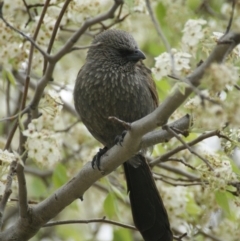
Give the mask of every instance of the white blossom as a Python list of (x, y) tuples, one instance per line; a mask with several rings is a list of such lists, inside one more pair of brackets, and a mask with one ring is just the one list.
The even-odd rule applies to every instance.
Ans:
[(68, 17), (72, 21), (76, 23), (81, 23), (87, 19), (101, 12), (101, 9), (105, 6), (109, 5), (110, 1), (106, 0), (74, 0), (70, 3), (69, 7), (71, 11), (67, 11)]
[(208, 86), (208, 90), (215, 92), (213, 93), (218, 93), (226, 89), (231, 92), (233, 86), (236, 84), (239, 78), (238, 68), (232, 65), (228, 64), (220, 64), (214, 63), (208, 68), (207, 73), (208, 71), (208, 77), (205, 78), (203, 82), (204, 83)]
[(56, 117), (61, 112), (63, 105), (63, 103), (61, 99), (59, 94), (53, 90), (51, 90), (47, 92), (44, 97), (40, 103), (39, 107), (51, 116), (54, 117)]
[(204, 144), (201, 143), (197, 145), (196, 149), (199, 154), (207, 160), (208, 160), (213, 169), (214, 170), (209, 170), (209, 169), (205, 164), (201, 164), (198, 168), (199, 172), (201, 173), (201, 177), (203, 181), (208, 182), (207, 188), (209, 188), (213, 190), (213, 191), (220, 190), (222, 191), (226, 189), (229, 184), (230, 181), (234, 182), (235, 181), (239, 181), (237, 175), (233, 172), (231, 163), (229, 159), (225, 156), (212, 151), (211, 149), (207, 148), (206, 149)]
[(179, 52), (175, 49), (172, 49), (172, 51), (174, 62), (174, 66), (173, 66), (172, 65), (172, 60), (170, 54), (166, 52), (163, 53), (154, 59), (156, 60), (155, 64), (155, 67), (151, 69), (156, 79), (159, 80), (163, 77), (168, 75), (171, 74), (172, 70), (173, 67), (174, 67), (174, 73), (178, 75), (182, 75), (185, 74), (185, 75), (189, 72), (190, 68), (190, 61), (191, 55), (187, 53), (183, 52)]
[(15, 161), (15, 155), (7, 150), (4, 150), (0, 149), (0, 161), (4, 163), (10, 164), (14, 159)]
[[(61, 140), (58, 135), (54, 132), (50, 130), (43, 129), (39, 131), (38, 131), (33, 135), (28, 135), (28, 138), (25, 144), (25, 146), (28, 151), (28, 157), (31, 158), (39, 164), (43, 166), (53, 166), (60, 160), (61, 156)], [(28, 132), (24, 132), (23, 134), (28, 134)]]
[(32, 123), (34, 122), (32, 122), (28, 124), (28, 128), (22, 132), (24, 136), (32, 137), (33, 138), (38, 136), (38, 132), (36, 130), (36, 126)]
[(221, 13), (227, 16), (230, 16), (232, 9), (233, 8), (229, 5), (231, 4), (225, 3), (223, 3), (221, 9)]
[(61, 156), (61, 150), (62, 140), (60, 137), (60, 133), (55, 133), (55, 127), (58, 123), (57, 119), (62, 109), (62, 102), (57, 92), (53, 91), (48, 91), (45, 95), (41, 101), (39, 106), (43, 112), (42, 111), (42, 116), (37, 119), (33, 119), (29, 124), (27, 129), (23, 131), (23, 135), (27, 136), (28, 138), (25, 144), (25, 146), (28, 152), (28, 157), (31, 158), (39, 164), (45, 166), (53, 166), (60, 160)]
[(205, 25), (207, 22), (204, 20), (200, 19), (196, 20), (191, 19), (186, 22), (183, 30), (182, 43), (184, 47), (187, 51), (193, 50), (194, 48), (204, 36), (203, 25)]
[(186, 188), (182, 186), (175, 186), (177, 187), (169, 186), (159, 185), (161, 195), (164, 201), (165, 206), (168, 212), (171, 224), (173, 227), (177, 228), (182, 225), (185, 226), (186, 222), (184, 222), (182, 217), (186, 212), (186, 208), (188, 201), (188, 197), (189, 193), (188, 193)]
[(139, 12), (143, 13), (146, 12), (146, 5), (144, 0), (135, 0), (134, 3), (134, 8), (133, 8), (135, 12)]

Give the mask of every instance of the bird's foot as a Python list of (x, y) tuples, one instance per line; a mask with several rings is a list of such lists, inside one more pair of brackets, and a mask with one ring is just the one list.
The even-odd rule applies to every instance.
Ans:
[(96, 166), (100, 172), (101, 168), (100, 170), (100, 160), (103, 155), (107, 152), (108, 148), (106, 147), (102, 148), (101, 150), (101, 147), (95, 156), (93, 157), (92, 164), (92, 168), (95, 169), (94, 167)]
[(116, 136), (114, 141), (115, 145), (120, 145), (121, 147), (125, 136), (127, 132), (127, 130), (124, 130), (121, 135)]

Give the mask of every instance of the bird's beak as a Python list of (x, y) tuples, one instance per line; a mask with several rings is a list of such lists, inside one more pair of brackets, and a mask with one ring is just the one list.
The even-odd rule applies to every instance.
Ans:
[(146, 59), (145, 55), (144, 54), (141, 50), (137, 49), (136, 49), (132, 54), (128, 55), (129, 62), (130, 61), (136, 62), (142, 59)]

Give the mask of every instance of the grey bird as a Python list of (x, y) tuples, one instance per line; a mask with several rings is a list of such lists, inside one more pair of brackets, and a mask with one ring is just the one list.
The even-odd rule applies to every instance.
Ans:
[[(116, 144), (116, 137), (122, 134), (124, 130), (124, 126), (107, 118), (113, 116), (130, 123), (135, 121), (145, 116), (153, 111), (158, 105), (158, 97), (155, 84), (151, 76), (151, 72), (142, 62), (145, 56), (138, 46), (132, 35), (124, 31), (118, 30), (107, 30), (96, 36), (87, 54), (86, 62), (80, 70), (77, 77), (74, 90), (74, 97), (75, 107), (83, 122), (94, 137), (106, 147), (95, 156), (93, 164), (97, 164), (98, 168), (101, 156), (110, 148)], [(173, 237), (169, 222), (168, 216), (161, 198), (157, 189), (150, 169), (143, 154), (139, 153), (124, 163), (124, 168), (130, 200), (134, 223), (145, 241), (172, 241)]]

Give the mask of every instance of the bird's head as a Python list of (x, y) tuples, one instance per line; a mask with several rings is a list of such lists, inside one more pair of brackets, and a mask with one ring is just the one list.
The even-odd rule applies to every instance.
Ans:
[(95, 37), (95, 38), (92, 44), (93, 46), (89, 49), (87, 59), (92, 60), (97, 59), (100, 61), (110, 63), (118, 66), (131, 65), (135, 65), (139, 60), (146, 59), (144, 53), (139, 49), (137, 44), (132, 35), (127, 32), (120, 30), (106, 30)]

